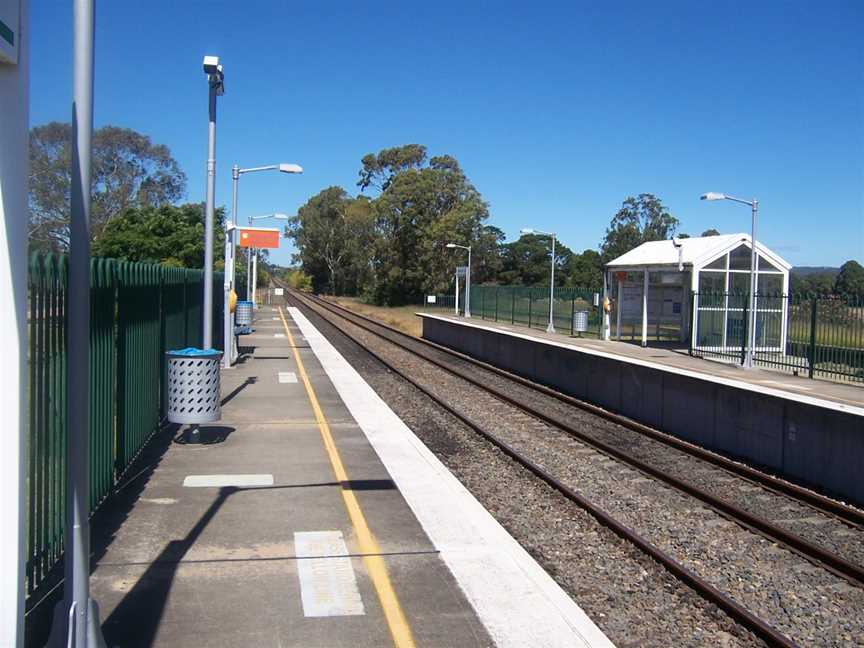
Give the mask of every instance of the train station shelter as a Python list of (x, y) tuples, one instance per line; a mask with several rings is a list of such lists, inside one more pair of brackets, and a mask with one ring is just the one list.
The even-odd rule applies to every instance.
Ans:
[[(604, 294), (611, 299), (613, 307), (605, 337), (639, 339), (644, 347), (650, 339), (691, 343), (694, 348), (734, 351), (740, 350), (745, 338), (751, 266), (751, 238), (747, 233), (676, 239), (644, 243), (606, 264), (604, 276)], [(758, 259), (756, 279), (756, 351), (781, 351), (786, 348), (787, 311), (785, 300), (788, 293), (790, 264), (774, 252), (757, 241), (756, 248)]]

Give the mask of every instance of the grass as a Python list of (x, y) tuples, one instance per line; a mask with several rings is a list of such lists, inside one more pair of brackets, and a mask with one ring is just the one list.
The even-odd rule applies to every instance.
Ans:
[(368, 316), (398, 329), (415, 337), (420, 337), (422, 330), (420, 319), (414, 314), (422, 309), (415, 305), (393, 307), (377, 306), (365, 303), (356, 298), (348, 297), (324, 297), (326, 299), (358, 313)]

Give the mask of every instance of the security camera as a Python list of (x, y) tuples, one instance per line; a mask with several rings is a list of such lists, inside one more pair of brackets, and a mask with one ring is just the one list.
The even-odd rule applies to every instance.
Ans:
[(203, 69), (205, 73), (209, 75), (213, 75), (221, 73), (221, 66), (219, 63), (219, 56), (204, 56), (203, 63)]
[(672, 242), (674, 247), (679, 248), (681, 247), (682, 243), (681, 244), (681, 239), (677, 237), (673, 237)]

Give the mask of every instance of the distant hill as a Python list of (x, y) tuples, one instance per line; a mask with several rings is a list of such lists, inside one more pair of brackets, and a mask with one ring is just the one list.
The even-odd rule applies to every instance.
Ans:
[(791, 273), (795, 275), (802, 276), (821, 274), (827, 274), (835, 277), (840, 271), (840, 267), (814, 266), (796, 266), (791, 269)]

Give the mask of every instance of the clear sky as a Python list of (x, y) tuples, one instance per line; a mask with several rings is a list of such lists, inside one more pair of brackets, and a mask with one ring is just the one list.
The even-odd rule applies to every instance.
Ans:
[[(552, 228), (571, 249), (597, 248), (610, 218), (628, 195), (656, 193), (692, 236), (712, 226), (724, 233), (749, 230), (749, 211), (740, 204), (699, 202), (701, 192), (718, 191), (760, 200), (760, 238), (795, 265), (838, 265), (850, 258), (864, 259), (864, 1), (814, 2), (511, 2), (285, 2), (254, 0), (102, 0), (97, 2), (95, 122), (133, 128), (168, 146), (188, 176), (188, 200), (203, 201), (207, 130), (207, 85), (200, 63), (204, 54), (220, 55), (226, 73), (226, 92), (219, 102), (217, 204), (230, 204), (230, 167), (297, 161), (307, 170), (302, 177), (265, 173), (244, 176), (240, 183), (240, 218), (277, 211), (292, 213), (312, 194), (335, 183), (353, 193), (362, 155), (405, 143), (425, 143), (431, 155), (453, 154), (490, 205), (491, 221), (514, 239), (521, 227)], [(32, 0), (32, 124), (69, 119), (71, 96), (71, 1)], [(290, 256), (284, 248), (273, 259), (286, 264)]]

